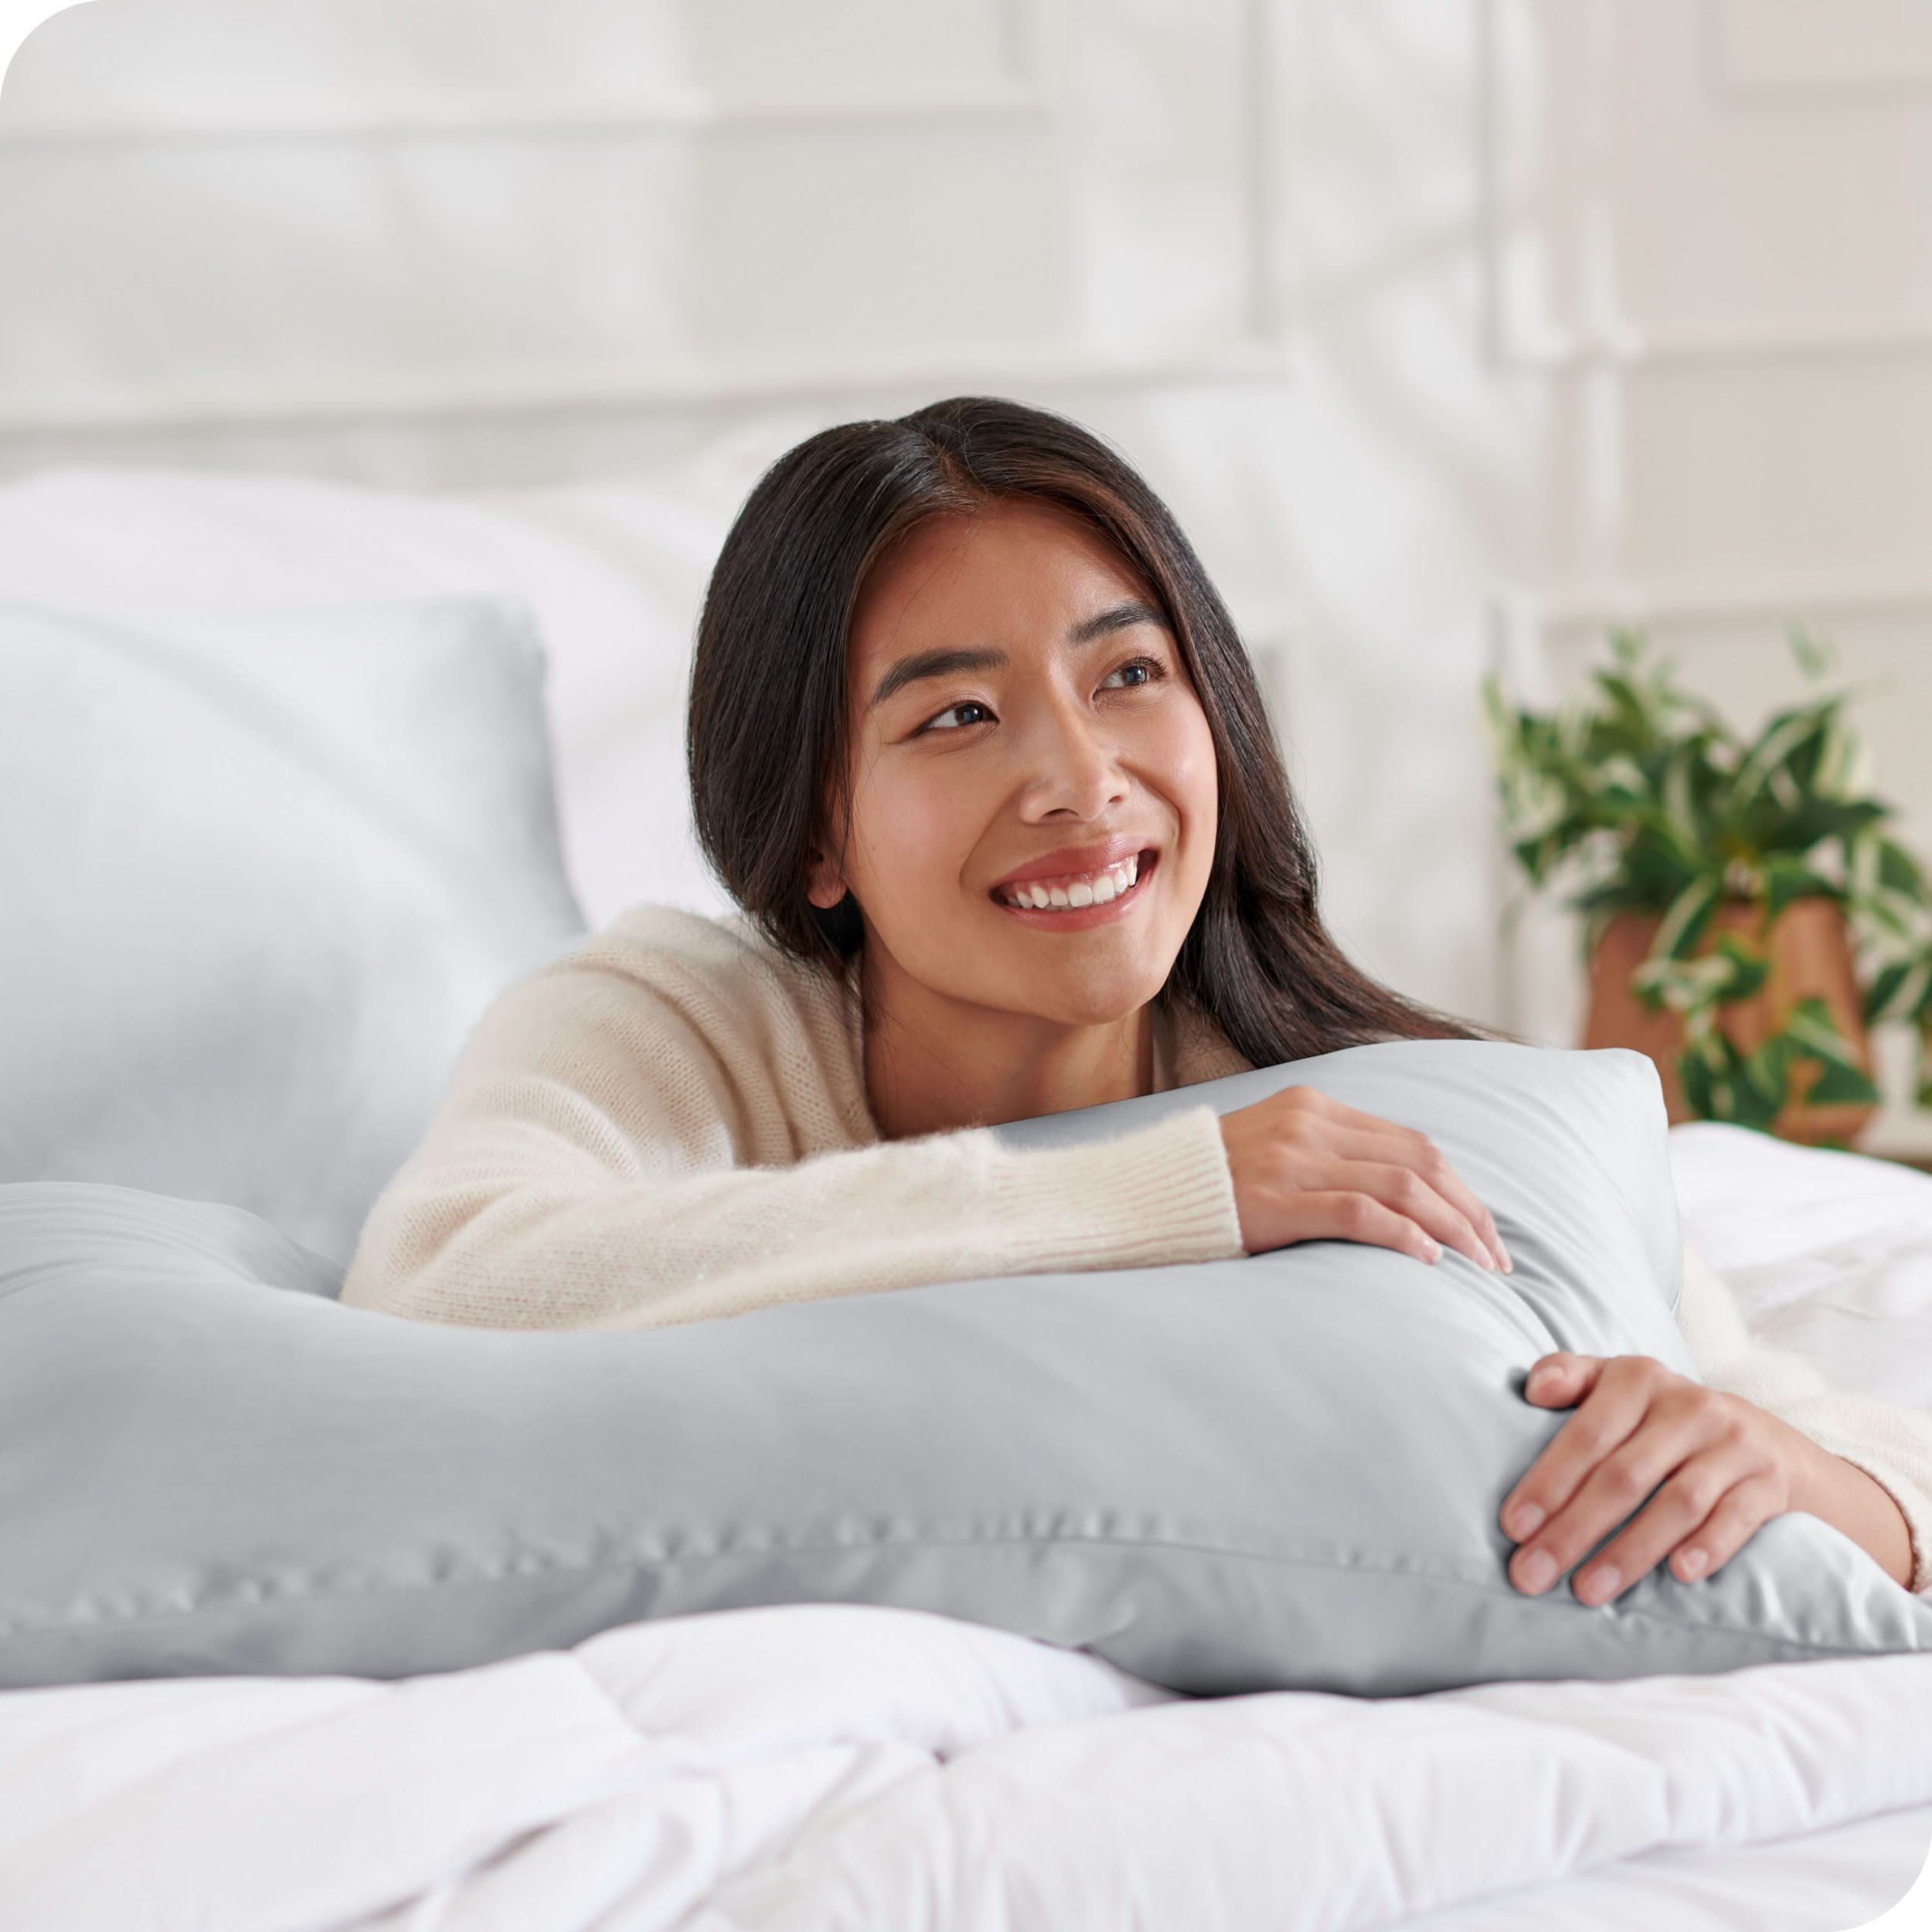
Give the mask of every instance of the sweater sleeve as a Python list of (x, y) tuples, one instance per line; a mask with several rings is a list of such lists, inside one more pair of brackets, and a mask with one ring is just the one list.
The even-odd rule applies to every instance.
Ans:
[(1932, 1416), (1917, 1409), (1833, 1387), (1803, 1356), (1761, 1343), (1751, 1333), (1733, 1294), (1719, 1273), (1687, 1241), (1678, 1320), (1700, 1375), (1708, 1385), (1741, 1396), (1798, 1429), (1825, 1450), (1862, 1469), (1891, 1495), (1908, 1524), (1913, 1568), (1909, 1587), (1914, 1593), (1932, 1593)]
[(1233, 1191), (1216, 1113), (1204, 1104), (1103, 1143), (1056, 1149), (1012, 1149), (983, 1128), (770, 1158), (802, 1109), (828, 1139), (836, 1110), (804, 1039), (781, 1013), (687, 1000), (581, 963), (540, 973), (500, 994), (464, 1046), (440, 1113), (366, 1219), (342, 1291), (343, 1302), (434, 1322), (512, 1328), (628, 1328), (696, 1321), (787, 1303), (951, 1280), (1204, 1260), (1243, 1252)]

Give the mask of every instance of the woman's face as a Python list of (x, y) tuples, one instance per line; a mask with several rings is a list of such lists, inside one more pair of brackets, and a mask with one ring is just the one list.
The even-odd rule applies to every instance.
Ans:
[(848, 701), (853, 723), (852, 806), (847, 848), (814, 869), (811, 899), (830, 906), (849, 888), (864, 913), (868, 974), (889, 989), (903, 977), (954, 1002), (1075, 1026), (1120, 1020), (1149, 1001), (1164, 984), (1205, 893), (1217, 835), (1217, 788), (1213, 740), (1176, 646), (1146, 586), (1098, 536), (1069, 512), (1026, 502), (932, 519), (916, 527), (872, 574), (856, 612), (849, 648)]

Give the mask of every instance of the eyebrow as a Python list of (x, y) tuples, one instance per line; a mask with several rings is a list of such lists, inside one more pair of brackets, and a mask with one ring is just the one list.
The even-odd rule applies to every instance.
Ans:
[[(910, 654), (894, 662), (883, 675), (866, 708), (869, 713), (911, 683), (960, 673), (1000, 668), (1011, 662), (1008, 652), (995, 646), (934, 648)], [(1168, 621), (1157, 609), (1141, 600), (1120, 603), (1079, 622), (1067, 631), (1065, 641), (1070, 646), (1082, 646), (1124, 629), (1149, 624), (1166, 631)]]

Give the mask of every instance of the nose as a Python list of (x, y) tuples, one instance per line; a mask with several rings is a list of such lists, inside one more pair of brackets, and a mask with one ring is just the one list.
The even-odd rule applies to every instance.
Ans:
[(1022, 814), (1030, 821), (1062, 815), (1080, 820), (1097, 819), (1126, 799), (1129, 789), (1112, 736), (1083, 706), (1063, 699), (1042, 707), (1034, 724), (1022, 739), (1022, 756), (1026, 763), (1022, 785)]

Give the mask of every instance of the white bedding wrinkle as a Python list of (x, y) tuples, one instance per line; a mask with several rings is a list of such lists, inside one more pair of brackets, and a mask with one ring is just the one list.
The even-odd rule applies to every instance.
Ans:
[[(1182, 1925), (1204, 1932), (1314, 1932), (1378, 1924), (1669, 1845), (1742, 1844), (1813, 1830), (1886, 1808), (1932, 1778), (1932, 1674), (1904, 1659), (1884, 1675), (1856, 1662), (1610, 1685), (1512, 1685), (1369, 1704), (1304, 1692), (1216, 1700), (1015, 1735), (974, 1753), (942, 1777), (907, 1780), (723, 1888), (685, 1932), (923, 1932)], [(1878, 1715), (1892, 1694), (1906, 1700), (1906, 1724)]]
[[(1932, 1669), (1903, 1655), (1605, 1683), (1503, 1684), (1401, 1700), (1291, 1692), (1200, 1700), (1170, 1698), (1094, 1658), (917, 1612), (818, 1604), (634, 1624), (562, 1651), (384, 1686), (339, 1679), (234, 1679), (96, 1685), (0, 1696), (0, 1789), (24, 1787), (27, 1750), (62, 1716), (74, 1743), (34, 1771), (35, 1815), (0, 1848), (0, 1922), (46, 1932), (285, 1932), (323, 1927), (340, 1932), (1347, 1932), (1670, 1847), (1747, 1845), (1932, 1802)], [(104, 1774), (127, 1751), (146, 1759), (131, 1778)]]

